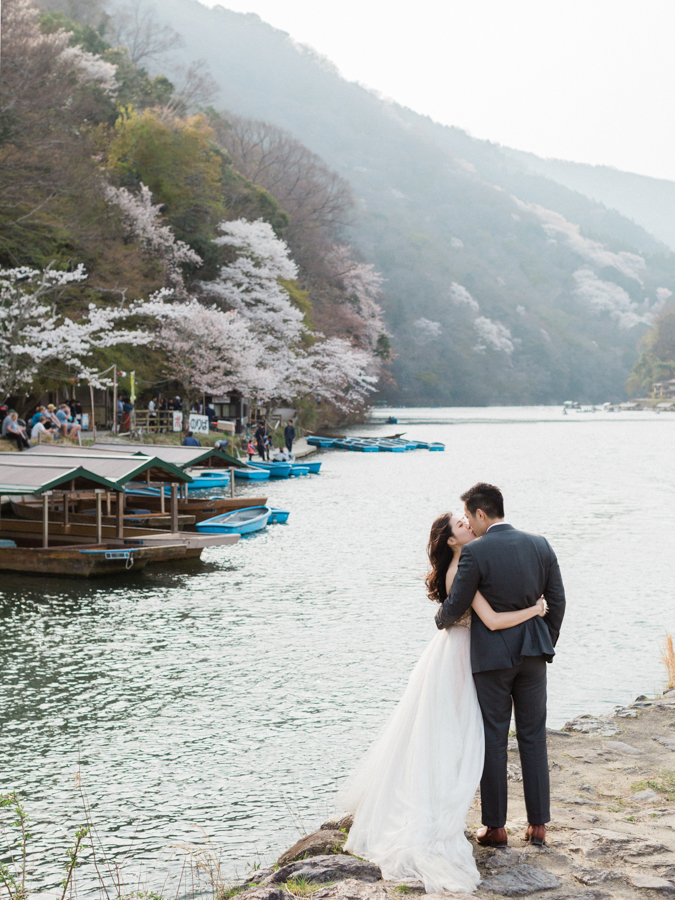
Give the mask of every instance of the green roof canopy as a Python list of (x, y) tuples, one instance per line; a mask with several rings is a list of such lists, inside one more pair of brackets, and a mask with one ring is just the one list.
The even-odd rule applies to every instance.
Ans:
[(100, 443), (85, 448), (77, 447), (68, 448), (51, 444), (38, 444), (26, 452), (35, 455), (63, 455), (72, 454), (88, 457), (97, 457), (103, 454), (108, 455), (153, 457), (183, 469), (200, 465), (210, 459), (220, 461), (222, 466), (245, 467), (246, 463), (220, 449), (204, 447), (200, 448), (171, 445), (141, 445), (133, 443)]
[(188, 447), (172, 445), (146, 445), (131, 443), (124, 445), (120, 443), (108, 443), (98, 442), (93, 445), (94, 450), (108, 452), (129, 452), (138, 455), (154, 456), (183, 468), (197, 466), (210, 459), (219, 460), (231, 467), (246, 467), (246, 463), (220, 449), (211, 447)]
[(12, 465), (22, 468), (38, 470), (48, 468), (70, 469), (77, 465), (85, 472), (93, 474), (111, 484), (113, 490), (121, 490), (125, 484), (136, 479), (147, 471), (151, 471), (151, 479), (156, 482), (170, 482), (191, 483), (193, 480), (191, 476), (178, 467), (157, 458), (130, 456), (115, 454), (105, 455), (101, 453), (91, 454), (79, 452), (79, 448), (74, 448), (74, 452), (65, 451), (40, 454), (29, 451), (16, 455), (16, 459), (12, 461)]
[(101, 476), (88, 471), (81, 466), (63, 466), (44, 464), (39, 467), (21, 464), (17, 459), (17, 463), (0, 461), (0, 494), (8, 495), (37, 494), (55, 490), (80, 490), (102, 489), (110, 491), (120, 491), (121, 487)]

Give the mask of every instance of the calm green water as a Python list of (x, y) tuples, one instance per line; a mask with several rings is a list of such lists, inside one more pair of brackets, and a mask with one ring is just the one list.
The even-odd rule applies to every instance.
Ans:
[[(4, 577), (0, 589), (0, 790), (19, 788), (35, 821), (37, 857), (31, 881), (41, 890), (57, 885), (67, 836), (82, 819), (75, 779), (79, 770), (102, 840), (113, 859), (132, 849), (127, 875), (138, 874), (146, 886), (161, 889), (166, 873), (178, 873), (184, 855), (174, 845), (211, 838), (227, 875), (243, 874), (254, 860), (268, 861), (331, 813), (333, 791), (384, 723), (424, 645), (434, 634), (432, 605), (423, 597), (424, 549), (431, 520), (441, 511), (458, 507), (457, 494), (479, 479), (498, 483), (506, 495), (508, 520), (518, 527), (547, 534), (559, 556), (569, 598), (569, 610), (550, 677), (550, 724), (557, 726), (578, 713), (602, 712), (662, 686), (659, 646), (666, 628), (675, 632), (673, 546), (675, 539), (675, 415), (646, 413), (568, 415), (550, 408), (395, 410), (401, 424), (360, 427), (358, 433), (406, 432), (409, 436), (446, 442), (446, 453), (363, 454), (340, 451), (322, 453), (322, 475), (269, 484), (270, 503), (291, 509), (290, 521), (228, 548), (211, 550), (192, 568), (159, 570), (111, 583)], [(77, 877), (83, 894), (91, 883), (87, 865)]]

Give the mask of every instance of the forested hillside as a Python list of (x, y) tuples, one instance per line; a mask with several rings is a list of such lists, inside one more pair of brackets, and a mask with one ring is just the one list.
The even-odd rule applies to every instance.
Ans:
[(158, 13), (184, 40), (176, 52), (184, 61), (205, 60), (220, 90), (214, 102), (226, 121), (242, 118), (259, 122), (247, 132), (238, 125), (222, 139), (239, 166), (259, 138), (271, 145), (280, 128), (301, 142), (339, 174), (357, 195), (356, 213), (346, 234), (385, 277), (383, 305), (393, 344), (395, 382), (384, 389), (384, 397), (397, 402), (435, 404), (558, 402), (568, 398), (598, 402), (624, 396), (625, 382), (638, 355), (637, 344), (675, 290), (675, 260), (669, 249), (643, 228), (613, 210), (533, 170), (498, 147), (437, 124), (343, 79), (331, 64), (253, 16), (204, 7), (195, 0), (164, 0)]
[(579, 192), (632, 219), (667, 245), (671, 250), (675, 250), (675, 221), (672, 212), (675, 202), (675, 182), (621, 171), (608, 166), (582, 164), (556, 159), (542, 159), (533, 154), (502, 147), (504, 153), (515, 160), (527, 170), (540, 174), (572, 190)]
[(97, 0), (45, 5), (42, 12), (28, 0), (7, 0), (2, 5), (2, 65), (0, 84), (0, 397), (26, 407), (48, 389), (83, 381), (101, 387), (110, 363), (135, 371), (141, 394), (178, 389), (190, 403), (205, 393), (246, 392), (262, 403), (299, 403), (310, 419), (319, 406), (324, 420), (348, 415), (361, 408), (385, 372), (390, 346), (378, 303), (382, 280), (372, 266), (360, 261), (342, 235), (355, 203), (349, 186), (301, 143), (283, 138), (290, 155), (278, 161), (270, 190), (240, 171), (221, 138), (229, 129), (221, 115), (203, 105), (213, 91), (210, 79), (199, 65), (152, 76), (142, 64), (165, 53), (177, 41), (173, 32), (153, 20), (112, 19)]

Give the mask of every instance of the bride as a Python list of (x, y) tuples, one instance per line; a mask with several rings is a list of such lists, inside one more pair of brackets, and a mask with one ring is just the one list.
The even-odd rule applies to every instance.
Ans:
[[(437, 634), (427, 646), (412, 673), (406, 689), (390, 719), (337, 796), (336, 805), (355, 816), (345, 849), (380, 866), (385, 880), (423, 880), (426, 892), (473, 891), (480, 881), (471, 846), (464, 833), (466, 816), (481, 778), (484, 753), (483, 724), (470, 666), (470, 634), (471, 614), (470, 610), (456, 625)], [(433, 522), (427, 550), (431, 566), (425, 580), (429, 597), (441, 603), (448, 594), (457, 570), (461, 548), (476, 538), (465, 520), (447, 512)], [(497, 614), (478, 591), (472, 603), (473, 610), (491, 631), (505, 629), (547, 612), (543, 597), (532, 608)]]

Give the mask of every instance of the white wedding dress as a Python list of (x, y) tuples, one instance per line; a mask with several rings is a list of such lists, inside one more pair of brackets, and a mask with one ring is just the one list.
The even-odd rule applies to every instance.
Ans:
[(335, 798), (338, 808), (354, 814), (354, 822), (344, 849), (379, 865), (386, 880), (414, 879), (423, 881), (427, 893), (450, 891), (474, 891), (480, 880), (470, 844), (464, 833), (466, 816), (482, 774), (484, 754), (484, 730), (470, 665), (470, 612), (458, 625), (438, 633), (431, 641), (412, 672), (406, 689), (385, 727)]

